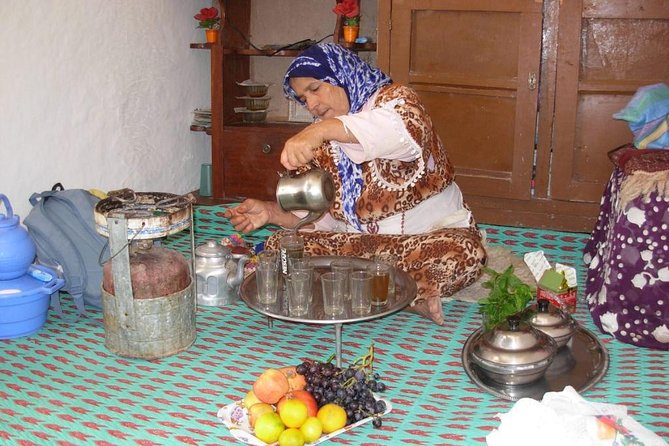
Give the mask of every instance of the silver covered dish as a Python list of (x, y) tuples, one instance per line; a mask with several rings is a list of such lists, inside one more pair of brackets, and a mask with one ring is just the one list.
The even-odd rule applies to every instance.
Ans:
[(541, 378), (554, 359), (558, 348), (556, 342), (548, 335), (536, 329), (516, 316), (512, 316), (493, 328), (482, 333), (473, 343), (471, 347), (471, 361), (479, 367), (491, 380), (506, 385), (515, 385), (531, 383)]
[(541, 331), (554, 339), (559, 348), (565, 345), (571, 339), (577, 328), (577, 324), (570, 315), (553, 305), (546, 299), (539, 299), (536, 305), (531, 306), (528, 310), (527, 322), (536, 329)]

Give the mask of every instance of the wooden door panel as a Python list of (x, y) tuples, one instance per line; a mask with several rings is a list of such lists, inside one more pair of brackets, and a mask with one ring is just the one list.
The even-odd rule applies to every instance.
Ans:
[(438, 131), (456, 167), (457, 181), (465, 193), (527, 200), (531, 198), (531, 183), (537, 101), (537, 86), (529, 87), (528, 78), (539, 73), (541, 37), (541, 2), (522, 0), (500, 2), (488, 0), (392, 0), (391, 16), (389, 68), (394, 80), (414, 88), (424, 101)]
[(558, 41), (553, 162), (551, 168), (551, 199), (598, 203), (613, 168), (607, 156), (609, 151), (632, 140), (633, 136), (626, 122), (613, 119), (612, 115), (624, 108), (639, 87), (665, 81), (669, 78), (669, 12), (666, 1), (648, 0), (573, 0), (563, 2), (560, 12)]
[[(514, 96), (502, 96), (500, 91), (495, 92), (480, 90), (463, 91), (454, 89), (452, 91), (434, 92), (423, 89), (419, 86), (415, 86), (429, 110), (437, 131), (443, 136), (444, 143), (452, 161), (457, 168), (459, 185), (463, 186), (477, 176), (490, 175), (504, 181), (510, 181), (510, 173), (513, 169), (514, 131), (514, 113), (516, 101)], [(507, 119), (488, 120), (487, 114), (507, 117)], [(483, 170), (481, 156), (485, 153), (485, 168)], [(472, 152), (479, 152), (479, 156), (472, 156)], [(479, 112), (486, 109), (486, 113)]]
[[(517, 72), (518, 48), (506, 43), (519, 41), (518, 15), (504, 12), (482, 14), (477, 12), (451, 10), (437, 11), (433, 10), (427, 11), (416, 9), (413, 14), (410, 69), (410, 77), (419, 76), (427, 72), (430, 76), (442, 74), (470, 83), (477, 81), (494, 80), (507, 81), (515, 78)], [(445, 44), (435, 45), (436, 41), (446, 43), (455, 41), (459, 44)]]

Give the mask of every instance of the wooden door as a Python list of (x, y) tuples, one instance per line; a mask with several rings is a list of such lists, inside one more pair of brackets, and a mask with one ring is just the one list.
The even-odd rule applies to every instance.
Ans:
[(380, 26), (379, 65), (391, 75), (395, 81), (410, 86), (418, 92), (427, 108), (456, 168), (457, 181), (465, 194), (530, 200), (536, 121), (538, 82), (541, 46), (542, 2), (533, 0), (391, 0), (389, 5), (384, 2), (380, 4), (380, 17), (389, 9), (391, 20), (387, 28)]
[(553, 134), (554, 139), (551, 171), (550, 194), (551, 199), (598, 203), (613, 167), (607, 156), (607, 152), (621, 145), (632, 141), (633, 137), (627, 122), (613, 119), (612, 115), (624, 108), (639, 87), (669, 81), (669, 0), (568, 0), (561, 3), (559, 15), (555, 115)]

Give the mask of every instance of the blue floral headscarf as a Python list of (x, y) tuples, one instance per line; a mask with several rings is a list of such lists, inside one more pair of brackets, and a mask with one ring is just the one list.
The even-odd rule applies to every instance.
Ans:
[[(379, 69), (371, 66), (360, 58), (357, 54), (333, 43), (322, 43), (310, 47), (293, 60), (284, 76), (283, 89), (286, 97), (304, 105), (290, 85), (290, 79), (296, 77), (311, 77), (342, 88), (346, 92), (350, 105), (349, 114), (358, 113), (363, 106), (381, 86), (392, 83), (392, 79)], [(361, 226), (355, 210), (355, 204), (361, 193), (362, 187), (362, 182), (361, 166), (352, 162), (340, 148), (337, 164), (338, 172), (343, 184), (342, 197), (344, 214), (349, 222), (360, 231)]]

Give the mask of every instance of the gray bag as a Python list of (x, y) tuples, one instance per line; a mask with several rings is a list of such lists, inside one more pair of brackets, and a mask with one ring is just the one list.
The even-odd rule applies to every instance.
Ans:
[[(108, 253), (107, 239), (95, 231), (94, 210), (99, 199), (86, 190), (80, 189), (63, 190), (62, 184), (58, 183), (49, 191), (33, 194), (29, 200), (33, 207), (28, 216), (23, 221), (36, 246), (38, 262), (59, 272), (65, 281), (62, 290), (68, 292), (73, 298), (79, 313), (85, 315), (85, 304), (101, 308), (101, 287), (103, 275), (101, 260), (104, 254)], [(54, 295), (50, 301), (57, 311), (61, 312), (58, 296)]]

